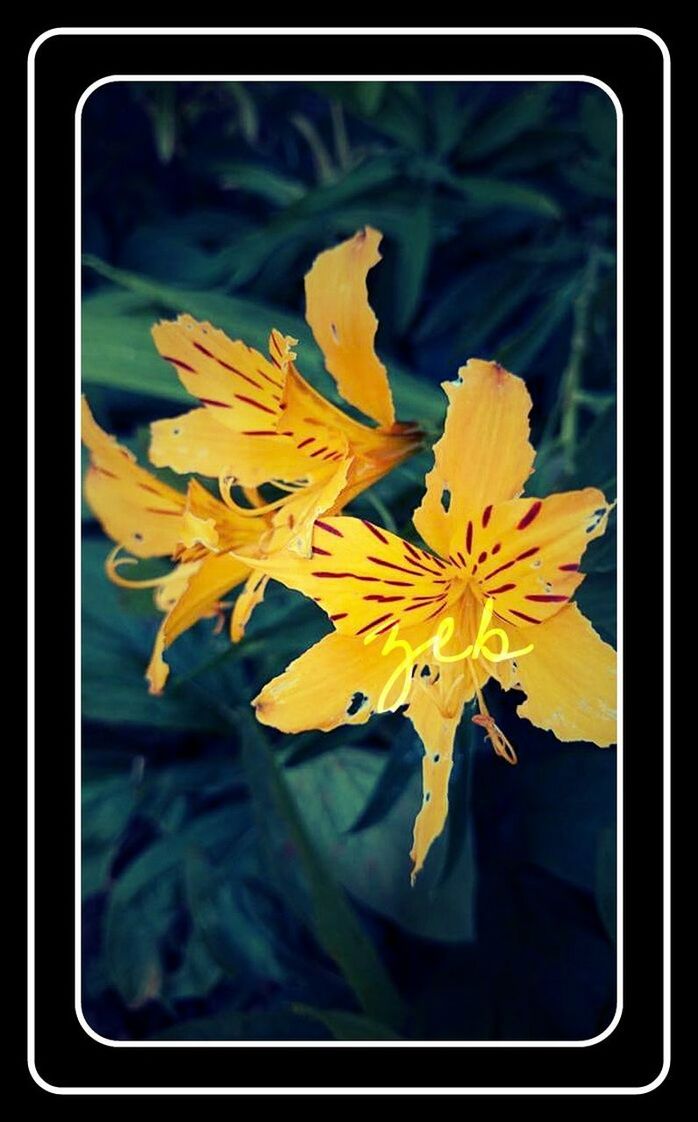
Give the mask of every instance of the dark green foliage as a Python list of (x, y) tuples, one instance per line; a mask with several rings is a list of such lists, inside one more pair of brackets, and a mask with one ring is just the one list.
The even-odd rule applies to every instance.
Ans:
[[(143, 676), (158, 621), (150, 592), (116, 589), (102, 572), (109, 545), (84, 507), (83, 606), (83, 1011), (96, 1031), (115, 1039), (583, 1039), (602, 1031), (615, 1008), (615, 750), (560, 743), (515, 716), (516, 698), (491, 690), (492, 712), (517, 745), (518, 768), (496, 759), (466, 712), (458, 735), (448, 823), (414, 889), (408, 884), (411, 826), (419, 801), (421, 747), (408, 721), (393, 715), (326, 734), (285, 737), (255, 723), (248, 702), (265, 683), (327, 630), (325, 616), (306, 600), (274, 585), (238, 648), (205, 620), (172, 647), (172, 676), (163, 698), (149, 697)], [(188, 395), (152, 346), (149, 327), (159, 316), (188, 311), (263, 349), (272, 325), (297, 337), (300, 370), (331, 399), (338, 397), (303, 319), (303, 275), (319, 251), (368, 222), (384, 232), (383, 263), (369, 275), (370, 298), (380, 320), (377, 349), (388, 365), (400, 419), (418, 419), (432, 442), (439, 434), (446, 399), (439, 388), (471, 356), (497, 359), (526, 378), (534, 400), (533, 439), (539, 451), (531, 494), (595, 484), (615, 498), (615, 116), (603, 92), (587, 84), (339, 82), (321, 83), (111, 84), (91, 95), (84, 112), (84, 385), (99, 421), (142, 453), (144, 425), (186, 407)], [(354, 502), (352, 511), (408, 536), (432, 455), (427, 449)], [(578, 601), (605, 639), (615, 639), (616, 528), (612, 517), (607, 534), (588, 549)]]

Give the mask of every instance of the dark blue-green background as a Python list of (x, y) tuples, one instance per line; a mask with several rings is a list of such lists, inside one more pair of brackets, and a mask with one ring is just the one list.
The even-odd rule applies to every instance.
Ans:
[[(158, 619), (149, 593), (116, 589), (102, 573), (109, 544), (85, 509), (83, 572), (83, 1012), (96, 1032), (114, 1039), (305, 1039), (309, 1038), (586, 1039), (605, 1029), (615, 1010), (615, 751), (561, 743), (515, 716), (516, 699), (492, 691), (487, 701), (520, 755), (515, 769), (496, 757), (466, 716), (458, 733), (449, 822), (414, 890), (409, 887), (410, 828), (419, 803), (420, 746), (409, 722), (392, 715), (334, 733), (284, 737), (253, 723), (248, 703), (260, 686), (327, 630), (323, 613), (276, 585), (255, 615), (245, 643), (235, 648), (205, 620), (172, 648), (172, 676), (163, 699), (148, 696), (143, 674)], [(114, 83), (89, 98), (83, 115), (84, 388), (100, 422), (144, 454), (148, 421), (187, 408), (187, 395), (152, 346), (148, 329), (156, 317), (188, 311), (263, 349), (272, 325), (299, 338), (299, 368), (330, 397), (337, 396), (303, 320), (303, 275), (318, 252), (367, 223), (384, 231), (383, 260), (368, 280), (379, 321), (378, 350), (389, 366), (400, 420), (417, 419), (434, 438), (444, 415), (440, 383), (472, 356), (497, 359), (526, 378), (534, 399), (533, 432), (539, 455), (530, 493), (595, 483), (615, 498), (615, 114), (605, 94), (588, 84), (246, 83)], [(354, 510), (407, 534), (430, 460), (426, 451), (354, 503)], [(615, 640), (615, 529), (585, 555), (587, 578), (577, 598), (604, 639)]]

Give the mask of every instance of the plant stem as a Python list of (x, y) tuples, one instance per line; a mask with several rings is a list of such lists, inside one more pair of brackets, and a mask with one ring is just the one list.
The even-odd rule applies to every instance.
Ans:
[(582, 284), (573, 304), (574, 323), (568, 361), (562, 376), (560, 393), (561, 415), (560, 440), (563, 456), (563, 463), (565, 471), (570, 474), (574, 473), (578, 438), (578, 420), (581, 401), (583, 367), (588, 347), (588, 334), (590, 307), (596, 286), (599, 260), (598, 252), (594, 246), (591, 251), (588, 259)]

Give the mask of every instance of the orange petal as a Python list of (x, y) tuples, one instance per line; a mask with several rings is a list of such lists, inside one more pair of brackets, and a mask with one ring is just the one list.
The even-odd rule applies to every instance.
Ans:
[(273, 528), (261, 541), (261, 548), (266, 553), (275, 553), (284, 548), (300, 558), (311, 558), (313, 551), (313, 527), (318, 517), (337, 505), (345, 486), (351, 461), (345, 459), (337, 465), (326, 467), (324, 474), (317, 477), (316, 481), (290, 495), (272, 518)]
[(364, 724), (374, 711), (386, 711), (380, 705), (381, 695), (389, 676), (399, 665), (402, 655), (397, 649), (384, 657), (380, 643), (366, 647), (360, 638), (333, 632), (326, 636), (287, 667), (285, 671), (266, 685), (252, 703), (259, 721), (285, 732), (294, 733), (310, 729), (328, 731), (344, 724)]
[(214, 611), (219, 600), (247, 576), (249, 569), (243, 561), (228, 554), (209, 554), (194, 571), (173, 607), (163, 621), (157, 635), (151, 659), (146, 673), (151, 693), (161, 693), (169, 673), (169, 669), (163, 658), (164, 653), (177, 637), (199, 620)]
[(549, 730), (561, 741), (585, 740), (603, 747), (614, 743), (617, 738), (617, 706), (616, 653), (611, 646), (602, 641), (590, 623), (575, 604), (569, 604), (537, 628), (532, 636), (530, 629), (520, 632), (508, 628), (512, 637), (512, 647), (520, 647), (525, 639), (534, 639), (534, 650), (519, 659), (516, 669), (516, 686), (525, 692), (527, 699), (517, 708), (517, 712), (538, 727)]
[(237, 432), (262, 428), (275, 429), (280, 413), (279, 407), (284, 383), (284, 374), (272, 361), (240, 341), (233, 341), (222, 331), (206, 323), (200, 323), (188, 315), (180, 315), (176, 321), (163, 321), (153, 326), (151, 333), (160, 355), (172, 364), (186, 389), (206, 406), (220, 422)]
[(342, 506), (386, 474), (420, 447), (422, 437), (415, 425), (396, 425), (388, 432), (365, 425), (348, 416), (314, 390), (291, 364), (288, 369), (283, 400), (283, 433), (293, 441), (298, 451), (307, 457), (305, 474), (311, 481), (324, 464), (339, 462), (343, 456), (349, 454), (354, 460), (346, 492), (342, 496)]
[(470, 513), (518, 496), (531, 472), (535, 453), (528, 440), (531, 400), (523, 381), (495, 363), (472, 359), (459, 372), (460, 382), (442, 384), (449, 400), (443, 436), (434, 446), (435, 465), (426, 478), (426, 493), (414, 516), (414, 524), (426, 542), (443, 556), (447, 555), (452, 537), (465, 524)]
[(512, 500), (474, 512), (450, 541), (450, 554), (462, 561), (465, 572), (471, 575), (473, 588), (482, 599), (491, 597), (497, 617), (519, 627), (535, 625), (555, 614), (568, 602), (583, 578), (579, 570), (581, 558), (589, 542), (604, 532), (610, 508), (601, 492), (593, 487), (582, 490), (555, 494), (545, 499), (529, 498)]
[(132, 453), (100, 428), (94, 420), (86, 400), (82, 398), (82, 439), (91, 454), (91, 463), (85, 479), (85, 496), (106, 534), (140, 558), (171, 555), (177, 546), (181, 531), (181, 518), (186, 502), (185, 496), (164, 484), (149, 472), (139, 467)]
[(337, 630), (345, 634), (363, 636), (371, 632), (384, 633), (396, 623), (406, 632), (428, 620), (434, 631), (459, 593), (454, 585), (454, 569), (425, 551), (420, 551), (397, 536), (366, 521), (355, 518), (329, 516), (315, 521), (311, 541), (312, 556), (307, 558), (285, 551), (258, 559), (250, 559), (249, 564), (315, 600), (329, 616)]
[(427, 664), (430, 674), (422, 674), (423, 667), (419, 667), (415, 675), (406, 716), (410, 718), (424, 746), (422, 765), (423, 801), (414, 825), (413, 844), (410, 856), (413, 862), (412, 884), (422, 868), (430, 847), (443, 830), (448, 816), (448, 788), (453, 762), (454, 739), (465, 703), (474, 696), (474, 686), (464, 662), (449, 664), (433, 661)]
[(368, 272), (380, 259), (378, 248), (382, 234), (367, 226), (351, 238), (318, 256), (305, 279), (306, 303), (306, 319), (325, 358), (326, 368), (335, 379), (341, 394), (348, 401), (387, 429), (395, 422), (395, 414), (386, 370), (374, 352), (374, 340), (378, 322), (368, 302), (366, 278)]
[(242, 639), (247, 625), (256, 606), (262, 601), (269, 578), (254, 571), (248, 578), (244, 588), (237, 598), (231, 613), (230, 628), (231, 640), (236, 643)]
[(290, 436), (278, 434), (273, 428), (266, 428), (263, 421), (257, 428), (241, 433), (234, 432), (216, 419), (211, 409), (199, 408), (177, 417), (154, 422), (151, 426), (150, 460), (157, 467), (167, 467), (179, 473), (192, 472), (214, 478), (226, 477), (244, 486), (256, 486), (271, 479), (292, 482), (307, 477), (312, 464)]

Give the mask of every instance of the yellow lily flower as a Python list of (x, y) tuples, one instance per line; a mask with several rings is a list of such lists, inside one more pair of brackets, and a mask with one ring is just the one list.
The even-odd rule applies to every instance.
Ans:
[[(159, 629), (146, 675), (152, 693), (161, 693), (169, 672), (163, 653), (178, 636), (202, 618), (220, 615), (223, 597), (250, 576), (250, 567), (231, 551), (255, 550), (263, 525), (227, 508), (193, 479), (184, 495), (138, 465), (132, 453), (99, 427), (83, 397), (82, 404), (82, 438), (91, 455), (85, 482), (85, 496), (106, 534), (117, 543), (106, 563), (107, 573), (114, 582), (126, 587), (154, 588), (156, 606), (166, 614)], [(239, 638), (267, 580), (255, 572), (249, 587), (237, 600), (231, 619), (232, 637)], [(129, 580), (118, 571), (124, 564), (135, 564), (135, 558), (172, 557), (178, 564), (163, 576), (145, 580)], [(125, 548), (136, 557), (119, 557), (119, 551)]]
[(420, 446), (420, 433), (415, 425), (397, 423), (387, 373), (374, 351), (377, 320), (369, 304), (366, 283), (367, 272), (379, 261), (380, 233), (368, 226), (348, 240), (319, 255), (305, 279), (307, 321), (344, 399), (378, 423), (376, 427), (357, 421), (326, 400), (305, 381), (294, 365), (296, 340), (272, 330), (269, 343), (269, 358), (218, 330), (187, 315), (155, 325), (152, 334), (159, 353), (174, 366), (185, 387), (202, 405), (176, 418), (152, 424), (151, 462), (178, 472), (194, 472), (218, 479), (225, 503), (234, 507), (230, 487), (255, 488), (264, 483), (274, 483), (285, 494), (275, 502), (252, 512), (252, 516), (271, 515), (268, 533), (260, 544), (264, 552), (286, 547), (303, 556), (310, 556), (313, 519), (322, 513), (340, 511), (352, 498), (378, 480)]
[(258, 719), (283, 731), (329, 730), (346, 723), (363, 723), (374, 713), (403, 708), (423, 742), (423, 802), (415, 823), (412, 851), (413, 881), (446, 821), (455, 732), (465, 704), (476, 699), (479, 712), (472, 720), (484, 727), (497, 753), (515, 763), (515, 750), (488, 712), (481, 689), (490, 678), (527, 695), (516, 712), (565, 741), (586, 740), (605, 747), (616, 737), (616, 656), (570, 599), (581, 582), (580, 561), (587, 544), (604, 531), (610, 508), (601, 492), (593, 488), (551, 495), (544, 499), (520, 497), (536, 455), (529, 441), (530, 398), (523, 381), (494, 363), (473, 359), (459, 371), (459, 381), (443, 384), (449, 402), (444, 434), (434, 447), (435, 465), (426, 478), (426, 493), (413, 518), (428, 551), (370, 523), (351, 517), (326, 517), (315, 522), (310, 560), (284, 552), (250, 564), (315, 600), (331, 619), (335, 629), (267, 685), (253, 702)]

